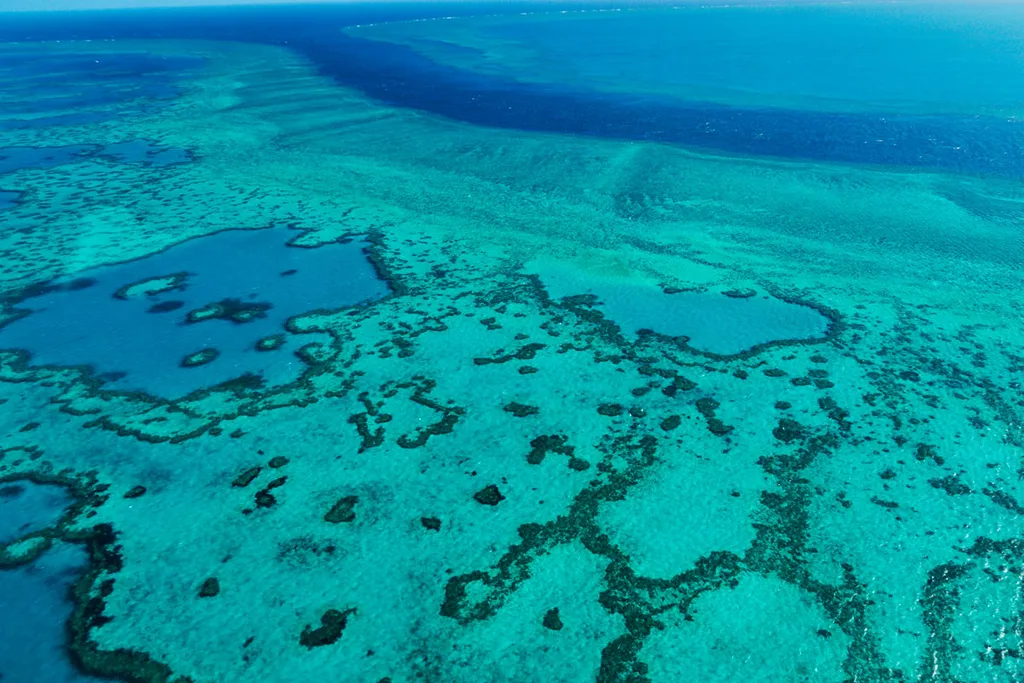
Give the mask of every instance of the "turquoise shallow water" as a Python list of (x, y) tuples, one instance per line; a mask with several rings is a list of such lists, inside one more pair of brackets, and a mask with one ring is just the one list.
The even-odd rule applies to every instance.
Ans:
[(1018, 683), (1024, 680), (1024, 339), (1019, 281), (1024, 227), (1023, 14), (1016, 4), (615, 7), (604, 5), (386, 3), (0, 15), (0, 679), (5, 683), (104, 680), (170, 683), (341, 681), (677, 683), (681, 681)]

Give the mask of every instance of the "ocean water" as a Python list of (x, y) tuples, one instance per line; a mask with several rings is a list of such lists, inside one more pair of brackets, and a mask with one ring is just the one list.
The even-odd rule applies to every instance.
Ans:
[(6, 208), (15, 205), (21, 194), (20, 192), (3, 190), (0, 190), (0, 209)]
[[(246, 376), (257, 378), (269, 388), (298, 380), (306, 365), (293, 353), (308, 344), (331, 344), (329, 335), (298, 336), (287, 329), (288, 319), (313, 310), (339, 309), (379, 298), (389, 293), (386, 282), (380, 280), (362, 253), (366, 242), (354, 241), (311, 247), (289, 246), (300, 235), (285, 226), (260, 230), (229, 230), (186, 242), (141, 259), (89, 269), (45, 283), (13, 305), (23, 315), (0, 329), (0, 346), (26, 351), (33, 366), (87, 366), (109, 389), (174, 399)], [(187, 360), (207, 350), (212, 358)]]
[(69, 544), (51, 548), (39, 559), (29, 565), (7, 570), (0, 574), (0, 597), (10, 614), (0, 627), (3, 636), (0, 655), (5, 677), (11, 680), (26, 680), (53, 681), (63, 683), (84, 683), (105, 680), (77, 672), (66, 654), (67, 640), (66, 623), (71, 616), (72, 606), (68, 596), (72, 584), (79, 578), (87, 564), (87, 556), (81, 548)]
[(790, 302), (753, 289), (714, 291), (681, 291), (676, 288), (661, 287), (632, 278), (603, 277), (557, 263), (538, 263), (534, 269), (547, 293), (553, 299), (571, 302), (580, 297), (594, 297), (588, 303), (624, 336), (631, 339), (654, 334), (673, 339), (695, 351), (721, 357), (734, 356), (751, 352), (761, 346), (790, 341), (812, 341), (827, 338), (832, 322), (828, 316), (810, 306)]
[(1017, 683), (1024, 680), (1024, 335), (1022, 331), (1024, 12), (1016, 3), (825, 3), (640, 5), (464, 2), (198, 8), (0, 14), (0, 679), (5, 683), (79, 681), (460, 681)]

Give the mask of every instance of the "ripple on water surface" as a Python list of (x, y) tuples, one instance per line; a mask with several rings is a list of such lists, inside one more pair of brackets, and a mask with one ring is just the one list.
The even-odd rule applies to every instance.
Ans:
[(327, 335), (289, 333), (284, 326), (289, 318), (318, 309), (336, 309), (380, 298), (389, 292), (388, 283), (380, 279), (365, 253), (365, 240), (329, 243), (313, 248), (290, 245), (299, 232), (285, 227), (256, 230), (230, 230), (191, 240), (138, 260), (95, 268), (49, 282), (16, 305), (29, 313), (0, 329), (0, 348), (27, 350), (34, 365), (88, 366), (107, 383), (107, 388), (175, 398), (249, 374), (261, 377), (267, 387), (296, 380), (307, 366), (292, 353), (310, 342), (329, 342)]

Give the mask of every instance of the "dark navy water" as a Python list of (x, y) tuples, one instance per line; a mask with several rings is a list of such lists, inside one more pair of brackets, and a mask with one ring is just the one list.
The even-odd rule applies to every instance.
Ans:
[[(330, 343), (326, 335), (289, 333), (284, 326), (290, 317), (318, 309), (335, 309), (379, 298), (390, 291), (364, 255), (364, 242), (331, 243), (314, 248), (289, 246), (299, 233), (286, 227), (258, 230), (231, 230), (191, 240), (145, 258), (88, 270), (50, 283), (16, 305), (29, 313), (0, 329), (0, 348), (27, 350), (34, 365), (89, 366), (111, 389), (139, 391), (174, 399), (248, 375), (258, 376), (269, 387), (295, 381), (307, 367), (294, 352), (310, 342)], [(199, 319), (197, 313), (218, 306), (238, 309), (235, 314)], [(271, 350), (258, 350), (257, 343), (279, 334), (281, 344)], [(216, 355), (207, 362), (187, 362), (185, 357), (206, 351)]]
[[(526, 83), (498, 75), (483, 74), (439, 64), (408, 47), (343, 35), (341, 27), (383, 21), (496, 12), (496, 7), (468, 3), (455, 5), (417, 4), (285, 7), (211, 8), (107, 12), (87, 19), (73, 12), (57, 16), (36, 14), (6, 18), (0, 30), (0, 40), (42, 40), (84, 38), (187, 38), (287, 44), (339, 83), (394, 106), (410, 107), (482, 126), (683, 144), (729, 154), (923, 168), (1024, 178), (1024, 129), (1015, 118), (832, 112), (795, 109), (724, 106), (706, 102), (681, 102), (671, 97), (603, 92), (576, 86)], [(167, 72), (156, 70), (150, 60), (136, 66), (162, 86)], [(537, 9), (536, 5), (508, 4), (497, 10), (509, 13)]]

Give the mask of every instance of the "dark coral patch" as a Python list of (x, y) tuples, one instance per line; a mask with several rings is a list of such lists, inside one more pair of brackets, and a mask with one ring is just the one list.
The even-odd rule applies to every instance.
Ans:
[(257, 351), (272, 351), (281, 348), (286, 342), (286, 336), (283, 334), (275, 334), (258, 340), (255, 347)]
[(673, 397), (680, 391), (685, 392), (690, 391), (698, 386), (697, 384), (691, 380), (681, 375), (673, 377), (672, 382), (668, 384), (662, 389), (662, 393), (669, 397)]
[(567, 444), (569, 438), (564, 435), (542, 435), (537, 437), (530, 442), (531, 450), (526, 457), (528, 464), (538, 465), (543, 461), (548, 453), (562, 454), (570, 457), (574, 456), (575, 448)]
[(670, 415), (661, 421), (660, 426), (664, 431), (672, 431), (681, 425), (681, 417), (678, 415)]
[(552, 608), (546, 612), (542, 622), (544, 627), (550, 630), (557, 631), (561, 630), (563, 627), (563, 623), (560, 617), (558, 608)]
[(929, 480), (929, 484), (934, 488), (945, 491), (949, 496), (966, 495), (973, 493), (972, 489), (961, 481), (957, 475), (952, 475), (942, 478), (934, 478)]
[(216, 597), (220, 591), (220, 586), (217, 578), (212, 577), (205, 580), (202, 585), (199, 592), (199, 597), (204, 598)]
[(537, 414), (539, 413), (539, 407), (516, 402), (512, 402), (504, 406), (504, 411), (510, 413), (516, 417), (525, 417)]
[(287, 477), (279, 477), (269, 483), (266, 487), (255, 494), (255, 502), (258, 508), (266, 508), (273, 507), (277, 501), (276, 497), (270, 491), (281, 486), (287, 481)]
[(773, 435), (781, 442), (788, 443), (796, 439), (802, 438), (806, 433), (804, 427), (794, 420), (787, 418), (782, 418), (773, 430)]
[(124, 494), (124, 498), (129, 499), (133, 499), (138, 498), (145, 494), (147, 490), (146, 487), (139, 485), (132, 487), (129, 491)]
[(575, 471), (581, 472), (586, 470), (590, 468), (590, 463), (587, 461), (577, 457), (571, 457), (569, 460), (569, 468)]
[(240, 473), (232, 482), (232, 486), (241, 488), (249, 485), (258, 475), (261, 471), (261, 467), (256, 466), (247, 469)]
[(148, 313), (157, 313), (155, 314), (170, 312), (180, 309), (184, 306), (184, 302), (179, 300), (169, 300), (155, 304), (148, 309), (147, 310)]
[(332, 523), (350, 523), (356, 519), (355, 508), (359, 500), (357, 496), (351, 495), (341, 497), (324, 516), (325, 521)]
[[(122, 286), (113, 294), (114, 298), (122, 300), (128, 300), (135, 297), (151, 296), (171, 291), (185, 289), (189, 273), (183, 272), (151, 277)], [(163, 285), (150, 284), (165, 280)]]
[(501, 494), (497, 486), (492, 484), (474, 494), (474, 499), (481, 504), (491, 506), (495, 506), (503, 500), (505, 500), (505, 496)]
[(266, 313), (273, 305), (265, 302), (243, 302), (239, 299), (233, 298), (227, 298), (220, 301), (211, 303), (201, 308), (190, 311), (186, 317), (186, 322), (194, 324), (211, 320), (225, 320), (240, 324), (251, 322), (256, 319), (266, 317)]
[(274, 506), (277, 501), (276, 497), (267, 490), (260, 490), (255, 495), (254, 499), (255, 503), (258, 508), (269, 508)]
[[(492, 358), (482, 357), (478, 357), (473, 359), (474, 364), (480, 366), (492, 364), (502, 364), (514, 360), (531, 360), (535, 358), (537, 351), (543, 349), (547, 345), (540, 343), (529, 343), (513, 353), (507, 354)], [(490, 319), (489, 327), (494, 328), (501, 327), (494, 325), (494, 318), (480, 321), (486, 323)], [(517, 339), (526, 337), (521, 335), (517, 335)]]
[(321, 625), (315, 629), (308, 625), (303, 630), (299, 639), (300, 644), (310, 649), (335, 643), (341, 636), (346, 626), (348, 617), (356, 611), (353, 607), (344, 611), (329, 609), (320, 617)]
[(697, 400), (695, 403), (697, 409), (705, 419), (708, 430), (717, 436), (724, 436), (735, 429), (730, 425), (726, 424), (716, 416), (716, 410), (720, 407), (720, 403), (714, 399), (709, 397), (705, 397)]
[(0, 499), (5, 498), (9, 499), (18, 497), (26, 490), (25, 486), (18, 484), (13, 484), (0, 487)]
[(212, 362), (218, 358), (220, 354), (218, 350), (213, 348), (207, 348), (185, 356), (180, 363), (181, 367), (187, 368), (198, 367)]

